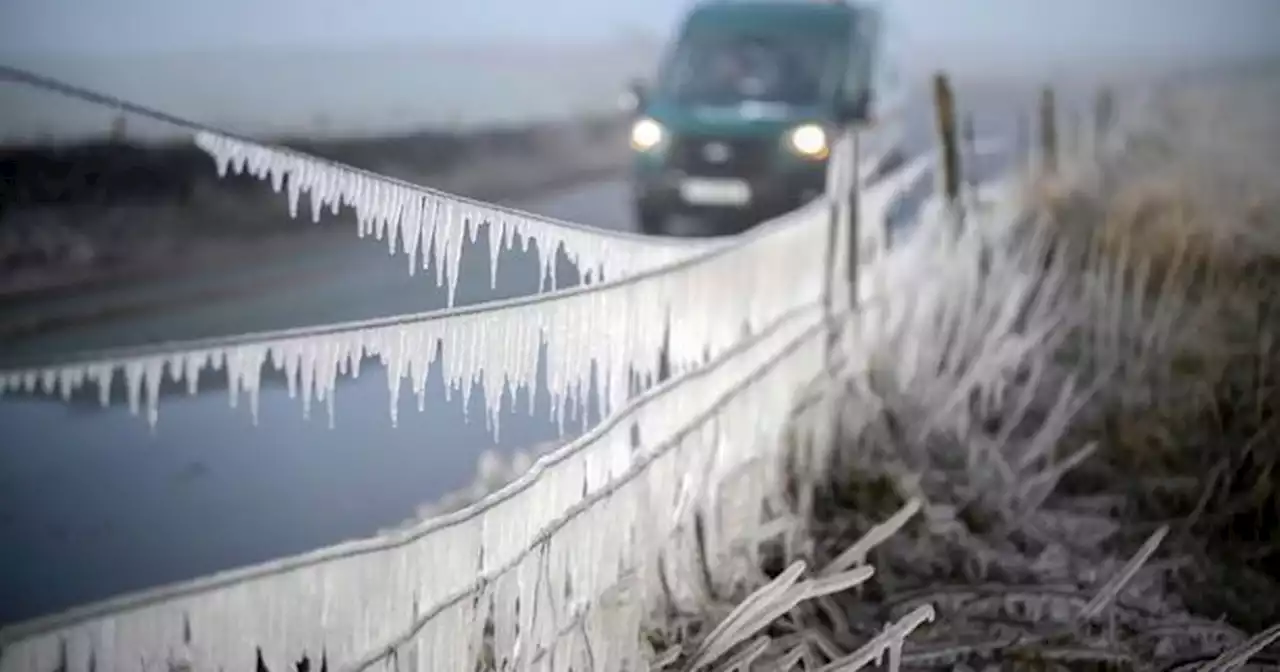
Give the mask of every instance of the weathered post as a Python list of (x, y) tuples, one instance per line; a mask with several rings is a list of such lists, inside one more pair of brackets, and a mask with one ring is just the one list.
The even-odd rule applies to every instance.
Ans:
[(1045, 87), (1041, 92), (1039, 108), (1040, 143), (1041, 170), (1046, 174), (1056, 173), (1058, 164), (1058, 142), (1055, 95), (1052, 87)]
[(970, 197), (976, 202), (977, 197), (978, 181), (976, 177), (977, 152), (975, 123), (972, 113), (967, 112), (963, 115), (961, 128), (964, 145), (964, 154), (959, 162), (963, 175), (963, 180), (969, 191)]
[(947, 75), (940, 72), (934, 75), (934, 98), (936, 118), (942, 155), (942, 185), (944, 197), (949, 204), (954, 204), (959, 193), (960, 169), (958, 152), (954, 94)]
[(1082, 138), (1083, 126), (1079, 112), (1073, 108), (1068, 108), (1064, 113), (1066, 126), (1063, 141), (1063, 149), (1069, 158), (1077, 158), (1081, 155), (1083, 148)]
[(850, 160), (847, 199), (847, 209), (849, 221), (847, 229), (847, 253), (849, 261), (847, 265), (847, 280), (849, 296), (849, 310), (855, 310), (859, 305), (859, 288), (858, 277), (862, 259), (860, 251), (861, 236), (859, 207), (861, 186), (859, 176), (861, 172), (860, 134), (857, 128), (852, 128), (849, 133)]
[(1106, 141), (1110, 134), (1114, 119), (1114, 101), (1112, 89), (1105, 86), (1099, 90), (1095, 100), (1093, 127), (1093, 148), (1095, 159), (1100, 154)]
[(1031, 135), (1028, 114), (1024, 109), (1017, 114), (1016, 121), (1015, 140), (1016, 166), (1023, 175), (1027, 173), (1030, 167), (1031, 145)]
[(847, 136), (852, 134), (846, 127), (832, 147), (828, 162), (825, 190), (828, 203), (828, 227), (824, 262), (825, 266), (825, 285), (823, 291), (823, 307), (827, 336), (824, 355), (826, 368), (830, 370), (836, 349), (835, 300), (837, 248), (841, 216), (841, 194), (845, 176), (846, 168), (842, 163)]
[(110, 141), (114, 143), (122, 143), (126, 141), (128, 133), (128, 122), (125, 114), (121, 112), (114, 117), (111, 124), (109, 136)]
[[(856, 308), (858, 293), (858, 273), (860, 262), (858, 214), (859, 188), (860, 135), (858, 123), (849, 123), (844, 128), (831, 156), (828, 171), (829, 225), (826, 256), (827, 279), (824, 294), (824, 310), (831, 322), (828, 326), (827, 358), (830, 364), (837, 347), (838, 330), (835, 323), (836, 315), (843, 313), (845, 307), (837, 305), (836, 300), (838, 285), (842, 280), (847, 283), (849, 308)], [(838, 247), (842, 231), (846, 237), (845, 277), (841, 278), (837, 271)]]

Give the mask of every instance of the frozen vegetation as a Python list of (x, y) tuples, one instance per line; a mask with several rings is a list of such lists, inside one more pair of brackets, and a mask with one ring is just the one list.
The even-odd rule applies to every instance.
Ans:
[[(970, 207), (958, 231), (946, 217), (919, 222), (918, 233), (870, 277), (880, 293), (849, 324), (845, 363), (801, 421), (788, 451), (788, 488), (779, 494), (763, 574), (705, 557), (697, 601), (657, 613), (646, 632), (673, 669), (695, 658), (733, 622), (738, 645), (716, 651), (754, 660), (753, 669), (783, 669), (802, 659), (806, 669), (857, 669), (845, 656), (866, 650), (881, 625), (933, 608), (934, 622), (916, 628), (898, 657), (903, 669), (1238, 669), (1253, 654), (1255, 670), (1280, 665), (1272, 642), (1280, 636), (1280, 562), (1275, 549), (1280, 501), (1273, 479), (1280, 449), (1275, 423), (1280, 355), (1275, 340), (1280, 165), (1277, 79), (1259, 76), (1247, 82), (1173, 89), (1150, 103), (1127, 134), (1096, 162), (1075, 162), (1060, 177), (1041, 177), (1012, 193), (1021, 205), (1015, 216)], [(877, 571), (862, 591), (825, 595), (819, 587), (863, 560)], [(911, 517), (899, 533), (885, 540), (880, 524)], [(778, 574), (800, 561), (809, 571)], [(741, 597), (758, 588), (749, 610)]]

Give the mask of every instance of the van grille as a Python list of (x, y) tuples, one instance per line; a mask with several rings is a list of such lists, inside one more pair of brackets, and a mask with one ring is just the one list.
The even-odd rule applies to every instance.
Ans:
[[(727, 139), (703, 137), (678, 136), (673, 138), (669, 153), (671, 167), (694, 176), (717, 177), (753, 177), (767, 173), (772, 165), (774, 143), (769, 139)], [(729, 157), (723, 162), (710, 161), (706, 155), (706, 145), (719, 143), (728, 149)]]

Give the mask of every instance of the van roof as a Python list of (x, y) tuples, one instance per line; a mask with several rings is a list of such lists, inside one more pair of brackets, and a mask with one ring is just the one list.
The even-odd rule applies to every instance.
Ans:
[(858, 11), (858, 7), (837, 0), (705, 0), (694, 7), (686, 19), (684, 30), (698, 32), (707, 29), (717, 32), (724, 29), (743, 28), (752, 29), (765, 26), (784, 28), (812, 29), (822, 31), (847, 29)]
[(842, 0), (703, 0), (696, 5), (695, 9), (714, 7), (772, 7), (805, 8), (801, 11), (845, 11), (856, 10), (857, 3), (849, 2)]

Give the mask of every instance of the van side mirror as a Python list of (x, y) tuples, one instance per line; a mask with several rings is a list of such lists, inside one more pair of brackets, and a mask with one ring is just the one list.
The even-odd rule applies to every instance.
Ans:
[(841, 96), (837, 103), (835, 112), (836, 120), (841, 125), (859, 124), (868, 121), (870, 114), (870, 95), (864, 91), (856, 94)]
[(642, 80), (634, 79), (628, 83), (627, 88), (622, 97), (622, 106), (625, 111), (634, 114), (641, 114), (647, 105), (647, 88)]

